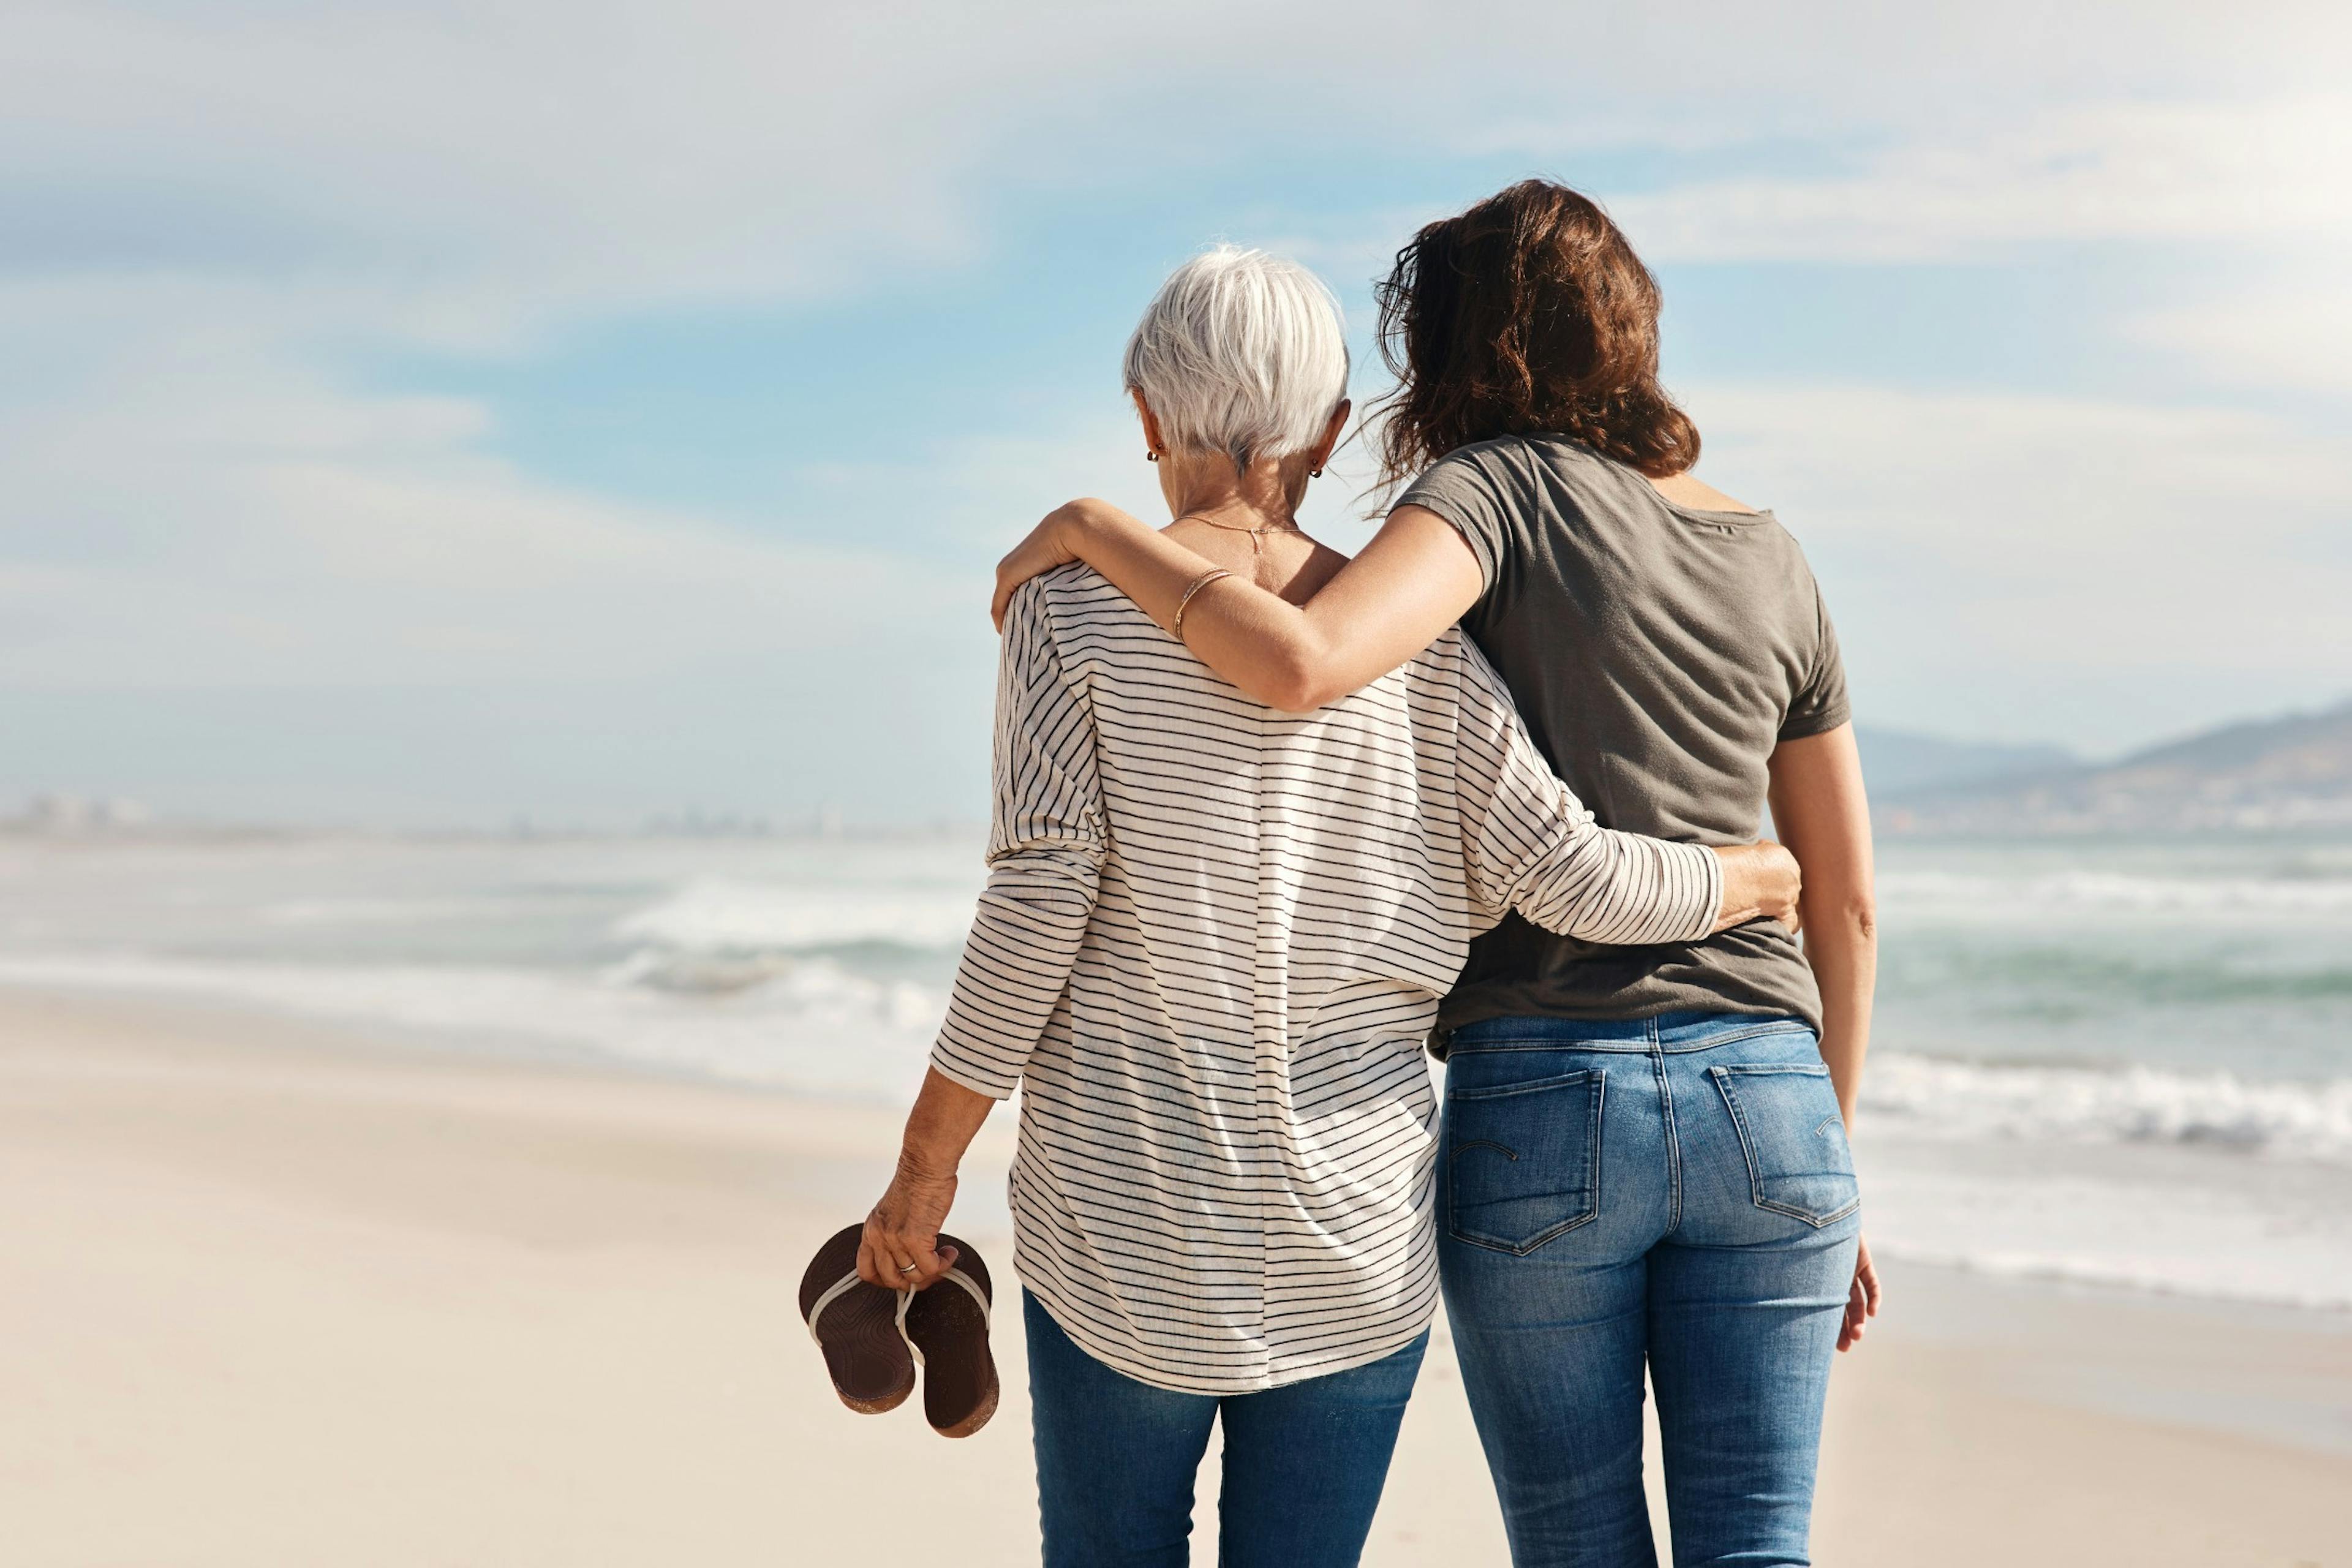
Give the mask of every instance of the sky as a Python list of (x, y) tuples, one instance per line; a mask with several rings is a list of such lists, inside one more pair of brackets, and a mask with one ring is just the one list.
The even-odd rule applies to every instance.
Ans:
[[(984, 610), (994, 560), (1054, 504), (1089, 492), (1163, 517), (1117, 373), (1124, 336), (1165, 271), (1213, 240), (1267, 247), (1316, 267), (1348, 308), (1360, 401), (1380, 390), (1370, 285), (1415, 226), (1528, 174), (1560, 178), (1604, 200), (1664, 282), (1666, 381), (1705, 435), (1701, 478), (1779, 516), (1805, 546), (1838, 620), (1863, 724), (2110, 754), (2220, 721), (2352, 696), (2352, 14), (2326, 5), (1590, 5), (1571, 4), (831, 5), (0, 0), (0, 808), (41, 790), (139, 798), (173, 816), (383, 826), (625, 825), (679, 811), (898, 824), (982, 816), (995, 648)], [(1369, 537), (1366, 464), (1352, 452), (1313, 495), (1304, 521), (1344, 549)]]

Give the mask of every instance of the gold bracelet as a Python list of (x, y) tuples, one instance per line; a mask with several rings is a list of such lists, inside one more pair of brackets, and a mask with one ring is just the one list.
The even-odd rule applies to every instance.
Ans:
[(1234, 576), (1234, 573), (1225, 569), (1213, 569), (1194, 579), (1181, 596), (1174, 614), (1171, 628), (1171, 634), (1181, 642), (1182, 638), (1182, 623), (1186, 608), (1195, 595), (1203, 588), (1217, 580)]

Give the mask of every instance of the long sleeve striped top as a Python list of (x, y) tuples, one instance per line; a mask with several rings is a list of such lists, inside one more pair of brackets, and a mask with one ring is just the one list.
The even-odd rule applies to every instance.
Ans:
[(1468, 941), (1514, 910), (1546, 928), (1600, 942), (1649, 943), (1698, 940), (1712, 927), (1723, 886), (1709, 851), (1600, 828), (1538, 754), (1497, 676), (1458, 630), (1366, 689), (1307, 715), (1271, 710), (1226, 684), (1088, 567), (1049, 573), (1015, 595), (1004, 626), (994, 743), (991, 868), (931, 1062), (948, 1079), (994, 1098), (1023, 1090), (1012, 1185), (1016, 1274), (1078, 1344), (1118, 1372), (1165, 1388), (1217, 1394), (1255, 1391), (1366, 1363), (1407, 1344), (1432, 1318), (1437, 1291), (1433, 1203), (1436, 1108), (1421, 1051), (1437, 1006), (1465, 963)]

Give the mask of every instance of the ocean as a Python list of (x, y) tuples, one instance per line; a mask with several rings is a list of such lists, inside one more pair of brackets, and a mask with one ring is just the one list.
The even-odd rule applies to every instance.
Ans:
[[(1987, 1272), (2334, 1311), (2352, 1310), (2352, 838), (1887, 842), (1881, 846), (1883, 984), (1858, 1136), (1868, 1231), (1881, 1254)], [(0, 984), (251, 1006), (349, 1026), (421, 1048), (604, 1062), (811, 1097), (903, 1102), (919, 1080), (982, 870), (976, 833), (858, 838), (421, 838), (298, 837), (0, 838)]]

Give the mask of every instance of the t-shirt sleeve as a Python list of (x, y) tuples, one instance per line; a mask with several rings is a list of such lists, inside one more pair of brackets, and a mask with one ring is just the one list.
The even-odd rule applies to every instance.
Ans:
[(1515, 503), (1513, 478), (1500, 447), (1489, 445), (1460, 449), (1433, 464), (1398, 499), (1397, 505), (1418, 505), (1441, 516), (1454, 527), (1477, 560), (1484, 591), (1492, 592), (1506, 561), (1514, 551), (1525, 508)]
[(1824, 733), (1849, 721), (1851, 715), (1845, 674), (1834, 627), (1817, 584), (1812, 586), (1817, 617), (1817, 636), (1812, 666), (1793, 700), (1777, 737), (1783, 742)]

